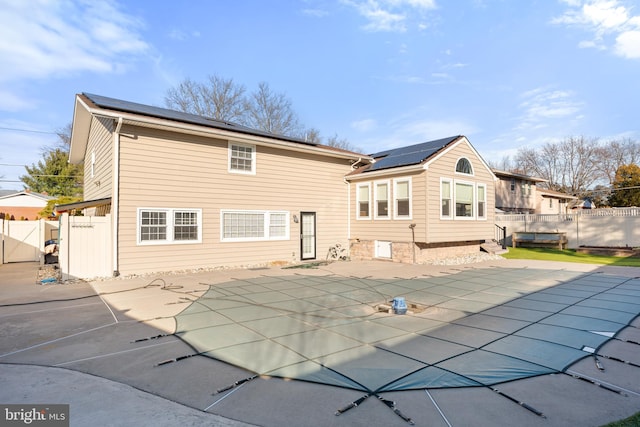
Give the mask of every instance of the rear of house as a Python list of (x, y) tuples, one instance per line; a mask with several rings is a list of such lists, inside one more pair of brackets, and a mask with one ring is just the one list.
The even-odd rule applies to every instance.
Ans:
[(452, 256), (459, 256), (478, 253), (482, 243), (492, 240), (494, 236), (494, 208), (495, 176), (465, 136), (455, 136), (411, 146), (403, 147), (372, 155), (376, 162), (357, 169), (346, 178), (351, 182), (350, 246), (352, 259), (384, 259), (402, 262), (424, 262)]
[[(417, 262), (478, 252), (480, 244), (494, 237), (494, 175), (464, 135), (387, 151), (369, 156), (176, 111), (84, 93), (76, 97), (70, 156), (71, 163), (85, 163), (85, 201), (58, 207), (58, 212), (82, 208), (86, 215), (105, 216), (110, 223), (106, 263), (115, 274), (135, 274), (204, 268), (279, 265), (325, 259), (329, 250), (339, 244), (350, 251), (351, 258)], [(84, 260), (74, 259), (72, 265), (86, 265)]]
[[(269, 264), (284, 264), (325, 257), (330, 247), (339, 243), (346, 246), (348, 233), (349, 187), (343, 179), (357, 160), (367, 162), (367, 156), (286, 137), (272, 135), (231, 124), (173, 111), (87, 94), (77, 96), (70, 161), (85, 164), (85, 207), (91, 213), (111, 213), (113, 233), (113, 267), (115, 274), (126, 274), (233, 266), (255, 266)], [(96, 207), (90, 208), (90, 200), (96, 200)]]

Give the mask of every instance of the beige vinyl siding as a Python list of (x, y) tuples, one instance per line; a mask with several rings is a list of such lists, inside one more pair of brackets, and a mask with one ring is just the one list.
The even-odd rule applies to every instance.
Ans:
[[(484, 165), (482, 161), (465, 141), (461, 141), (430, 164), (427, 171), (428, 200), (427, 207), (429, 221), (425, 238), (425, 243), (432, 243), (477, 240), (491, 240), (494, 235), (494, 217), (495, 189), (492, 173)], [(485, 184), (486, 203), (485, 207), (486, 213), (486, 219), (459, 219), (444, 220), (440, 219), (440, 177), (455, 180), (477, 184)], [(474, 175), (459, 174), (455, 172), (456, 163), (463, 156), (470, 161), (473, 168)], [(452, 204), (452, 209), (455, 213), (455, 195)], [(473, 208), (477, 215), (477, 201)]]
[[(260, 265), (272, 262), (289, 262), (300, 260), (300, 224), (293, 221), (294, 214), (299, 220), (301, 211), (316, 212), (317, 257), (323, 260), (329, 247), (339, 242), (346, 246), (347, 238), (348, 187), (342, 179), (349, 170), (349, 161), (294, 152), (277, 148), (256, 146), (256, 175), (228, 173), (228, 141), (140, 128), (124, 127), (121, 138), (120, 186), (119, 269), (121, 273), (161, 271), (204, 267)], [(137, 209), (154, 208), (202, 208), (202, 244), (137, 245)], [(288, 240), (240, 242), (221, 242), (221, 210), (288, 211), (290, 232)]]
[[(84, 164), (84, 200), (93, 200), (112, 196), (113, 166), (113, 120), (94, 116), (92, 119), (91, 127)], [(92, 152), (95, 158), (93, 178), (91, 175)]]
[[(426, 193), (425, 183), (426, 175), (424, 171), (417, 171), (410, 174), (391, 174), (376, 178), (352, 180), (350, 186), (350, 198), (352, 207), (350, 215), (351, 225), (351, 239), (372, 240), (385, 240), (397, 242), (411, 242), (413, 237), (409, 225), (415, 223), (416, 239), (420, 233), (425, 234), (426, 216), (425, 199)], [(412, 214), (410, 219), (400, 218), (395, 218), (395, 208), (394, 179), (404, 179), (411, 178), (411, 208)], [(375, 200), (375, 186), (376, 182), (388, 182), (390, 186), (389, 209), (389, 219), (376, 219), (374, 206)], [(371, 214), (370, 219), (357, 219), (357, 189), (359, 184), (370, 183), (370, 192)]]

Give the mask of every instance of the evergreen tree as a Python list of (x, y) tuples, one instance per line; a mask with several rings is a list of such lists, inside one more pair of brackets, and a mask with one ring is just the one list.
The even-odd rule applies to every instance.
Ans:
[(68, 162), (68, 151), (61, 148), (56, 148), (46, 151), (43, 155), (43, 159), (30, 167), (26, 166), (27, 175), (20, 176), (20, 180), (24, 183), (25, 187), (34, 192), (47, 194), (53, 196), (64, 196), (81, 197), (82, 193), (83, 169), (82, 165), (73, 165)]
[(609, 199), (609, 205), (616, 207), (640, 206), (640, 167), (635, 164), (621, 165), (616, 171), (615, 178), (613, 184), (613, 191)]

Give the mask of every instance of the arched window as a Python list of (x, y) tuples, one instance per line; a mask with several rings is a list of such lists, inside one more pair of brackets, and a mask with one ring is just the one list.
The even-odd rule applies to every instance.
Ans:
[(473, 172), (471, 164), (468, 159), (464, 158), (460, 158), (457, 163), (456, 166), (456, 172), (471, 175), (473, 174)]

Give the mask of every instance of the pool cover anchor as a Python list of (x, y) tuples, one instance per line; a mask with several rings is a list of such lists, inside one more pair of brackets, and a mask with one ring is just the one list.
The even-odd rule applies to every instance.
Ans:
[(131, 343), (136, 343), (145, 341), (158, 339), (169, 336), (173, 336), (175, 334), (161, 334), (157, 335), (143, 338), (136, 339), (130, 342)]
[(579, 375), (576, 373), (567, 371), (566, 374), (572, 377), (592, 384), (604, 389), (623, 396), (628, 397), (626, 393), (621, 390), (613, 388), (594, 379), (593, 379)]
[(494, 387), (486, 386), (498, 394), (508, 399), (526, 409), (542, 418), (547, 418), (545, 414), (542, 412), (524, 402), (517, 399), (505, 393)]
[(258, 377), (260, 375), (255, 375), (251, 376), (244, 379), (239, 380), (228, 386), (219, 389), (212, 393), (212, 396), (222, 393), (237, 387)]
[(395, 401), (390, 400), (386, 399), (379, 395), (374, 393), (369, 393), (352, 402), (346, 406), (337, 410), (335, 413), (336, 417), (358, 406), (368, 398), (373, 395), (374, 395), (397, 415), (405, 421), (411, 425), (415, 425), (415, 422), (409, 417), (405, 415), (398, 409), (397, 409)]

